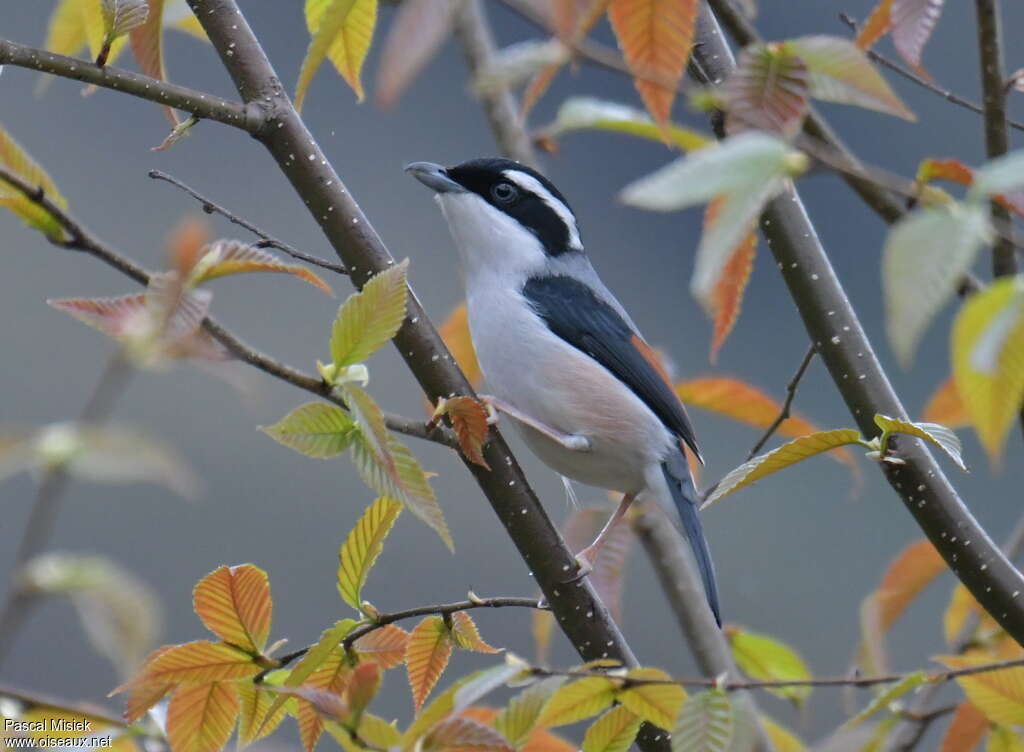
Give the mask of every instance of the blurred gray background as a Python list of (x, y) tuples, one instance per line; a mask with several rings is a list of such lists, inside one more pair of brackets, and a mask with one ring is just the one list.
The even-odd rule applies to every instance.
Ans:
[[(205, 635), (189, 604), (192, 584), (221, 563), (255, 562), (270, 573), (275, 603), (273, 635), (303, 646), (349, 610), (337, 597), (334, 580), (338, 544), (372, 497), (345, 460), (313, 461), (280, 447), (255, 428), (275, 421), (311, 396), (252, 371), (257, 396), (247, 399), (193, 368), (135, 377), (117, 407), (115, 417), (158, 434), (178, 446), (204, 480), (203, 498), (192, 505), (155, 486), (106, 487), (74, 483), (63, 506), (51, 548), (108, 555), (150, 584), (166, 607), (164, 642), (184, 642)], [(168, 152), (149, 151), (165, 137), (167, 124), (157, 106), (105, 91), (83, 98), (80, 84), (55, 80), (42, 98), (33, 95), (38, 75), (9, 67), (0, 78), (0, 122), (48, 169), (80, 219), (117, 247), (152, 269), (163, 264), (165, 234), (199, 207), (184, 195), (145, 176), (150, 167), (166, 170), (299, 248), (330, 258), (331, 250), (262, 147), (237, 131), (208, 122)], [(864, 487), (853, 499), (848, 469), (819, 457), (714, 506), (704, 517), (717, 563), (725, 620), (786, 639), (821, 676), (844, 673), (858, 637), (858, 607), (893, 555), (920, 533), (876, 469), (860, 458)], [(564, 138), (558, 155), (544, 157), (546, 171), (572, 202), (596, 266), (654, 344), (668, 351), (681, 378), (715, 373), (739, 376), (779, 397), (806, 347), (806, 336), (767, 251), (760, 252), (741, 318), (715, 369), (707, 361), (710, 326), (686, 291), (701, 220), (699, 212), (660, 215), (624, 208), (613, 198), (621, 186), (672, 158), (660, 145), (612, 135), (584, 134)], [(412, 258), (411, 283), (434, 320), (441, 321), (460, 299), (447, 230), (427, 193), (400, 170), (408, 160), (455, 162), (496, 151), (480, 109), (467, 91), (466, 69), (458, 48), (450, 41), (394, 111), (382, 112), (371, 102), (359, 105), (345, 83), (326, 66), (316, 78), (304, 111), (309, 125), (395, 256)], [(117, 295), (135, 289), (131, 282), (92, 258), (58, 250), (6, 213), (0, 213), (0, 423), (43, 424), (76, 416), (114, 347), (104, 337), (45, 305), (46, 297)], [(366, 595), (383, 611), (462, 598), (469, 588), (482, 595), (530, 595), (536, 588), (483, 497), (455, 457), (436, 446), (409, 440), (434, 481), (457, 546), (454, 557), (412, 516), (403, 516), (370, 580)], [(802, 182), (803, 196), (847, 290), (908, 408), (916, 415), (948, 371), (949, 309), (933, 327), (911, 373), (896, 368), (882, 333), (878, 256), (886, 229), (837, 178), (824, 176)], [(307, 371), (326, 356), (329, 325), (339, 303), (288, 277), (248, 275), (215, 283), (214, 313), (247, 341)], [(927, 156), (955, 156), (976, 165), (983, 155), (981, 118), (890, 74), (890, 81), (920, 118), (916, 124), (853, 108), (822, 108), (857, 154), (906, 176)], [(90, 651), (68, 602), (52, 602), (34, 610), (0, 678), (13, 685), (98, 702), (118, 681), (110, 665)], [(639, 549), (628, 572), (623, 629), (641, 659), (683, 676), (694, 668)], [(972, 432), (962, 431), (972, 475), (951, 472), (973, 513), (1000, 540), (1021, 513), (1022, 450), (1015, 429), (1001, 473), (993, 474)], [(924, 62), (940, 83), (976, 101), (979, 95), (973, 12), (969, 3), (949, 3)], [(243, 8), (286, 84), (294, 81), (308, 40), (299, 2), (244, 0)], [(760, 28), (769, 40), (811, 33), (847, 34), (837, 12), (865, 17), (870, 0), (761, 2)], [(914, 669), (942, 650), (940, 619), (953, 580), (947, 576), (918, 602), (890, 635), (895, 669)], [(180, 33), (169, 33), (166, 52), (173, 81), (235, 96), (212, 49)], [(705, 479), (717, 478), (744, 459), (758, 432), (697, 410), (693, 416), (709, 463)], [(530, 120), (543, 125), (566, 95), (587, 94), (637, 104), (630, 81), (585, 66), (574, 75), (563, 73)], [(5, 584), (34, 492), (35, 481), (23, 474), (0, 486), (0, 574)], [(387, 409), (417, 416), (424, 408), (412, 378), (390, 348), (373, 357), (371, 390)], [(795, 407), (824, 428), (853, 424), (820, 364), (814, 363), (800, 390)], [(822, 735), (842, 718), (839, 692), (818, 690), (802, 717), (772, 697), (763, 704), (809, 738)], [(5, 0), (0, 5), (0, 37), (41, 44), (50, 0)], [(504, 611), (476, 615), (487, 640), (532, 656), (528, 613)], [(568, 513), (560, 480), (523, 451), (518, 454), (555, 520)], [(495, 2), (486, 5), (502, 44), (536, 36), (535, 31)], [(382, 714), (406, 719), (412, 708), (398, 673), (388, 679)], [(1024, 8), (1005, 2), (1008, 39), (1024, 24)], [(372, 99), (380, 36), (363, 75)], [(570, 665), (576, 657), (557, 635), (553, 662)], [(703, 119), (678, 104), (677, 119), (707, 129)], [(1019, 45), (1008, 45), (1008, 71), (1024, 65)], [(477, 656), (457, 656), (455, 671), (487, 664)], [(217, 236), (237, 236), (240, 231), (214, 219)], [(602, 493), (580, 488), (581, 500), (602, 501)], [(379, 23), (386, 29), (394, 9), (384, 8)], [(330, 280), (343, 297), (349, 285), (339, 278)], [(1019, 94), (1012, 111), (1024, 118)], [(298, 746), (291, 730), (281, 741)]]

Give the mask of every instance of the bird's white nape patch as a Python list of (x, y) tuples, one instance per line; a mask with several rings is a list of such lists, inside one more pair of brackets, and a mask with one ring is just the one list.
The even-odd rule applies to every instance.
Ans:
[(503, 175), (510, 181), (527, 191), (537, 196), (556, 213), (568, 228), (569, 238), (568, 244), (571, 250), (583, 250), (582, 244), (575, 217), (570, 209), (544, 186), (541, 182), (531, 175), (517, 170), (510, 169), (503, 171)]

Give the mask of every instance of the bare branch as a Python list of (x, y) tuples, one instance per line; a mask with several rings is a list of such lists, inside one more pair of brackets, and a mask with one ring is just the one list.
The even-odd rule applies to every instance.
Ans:
[(186, 112), (197, 118), (217, 121), (254, 134), (263, 124), (265, 119), (263, 111), (257, 105), (232, 102), (212, 94), (165, 82), (140, 74), (109, 66), (100, 66), (88, 61), (22, 45), (6, 39), (0, 39), (0, 65), (8, 64), (117, 91)]
[(746, 461), (751, 460), (763, 447), (783, 422), (790, 417), (791, 408), (799, 385), (817, 350), (816, 346), (812, 342), (808, 348), (793, 376), (786, 386), (786, 398), (778, 415), (766, 431), (754, 445), (748, 455)]

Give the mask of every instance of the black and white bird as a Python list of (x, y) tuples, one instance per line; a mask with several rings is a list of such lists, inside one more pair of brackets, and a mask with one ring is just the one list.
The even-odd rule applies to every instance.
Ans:
[(474, 347), (491, 395), (491, 407), (513, 419), (529, 448), (545, 463), (566, 478), (623, 494), (621, 503), (595, 541), (578, 555), (582, 570), (588, 571), (607, 535), (636, 499), (652, 499), (678, 516), (699, 568), (710, 608), (720, 625), (717, 590), (712, 562), (697, 511), (698, 497), (685, 454), (689, 450), (702, 461), (689, 418), (654, 353), (624, 309), (601, 281), (585, 253), (575, 215), (558, 189), (539, 172), (507, 159), (476, 159), (448, 168), (428, 162), (410, 163), (405, 170), (433, 191), (450, 228), (459, 257)]

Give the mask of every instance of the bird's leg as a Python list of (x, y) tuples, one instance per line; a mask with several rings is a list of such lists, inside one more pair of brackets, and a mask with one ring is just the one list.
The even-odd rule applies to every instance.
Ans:
[(496, 411), (501, 412), (522, 423), (533, 428), (542, 434), (550, 438), (565, 448), (574, 451), (590, 451), (590, 442), (586, 437), (576, 434), (565, 434), (521, 412), (511, 405), (491, 395), (480, 395), (480, 399), (488, 407), (491, 414), (489, 420), (491, 424), (496, 422)]
[(576, 559), (580, 567), (577, 577), (585, 576), (591, 572), (598, 555), (608, 536), (616, 524), (621, 521), (635, 499), (637, 494), (626, 493), (623, 497), (618, 506), (608, 520), (592, 543), (577, 554)]

